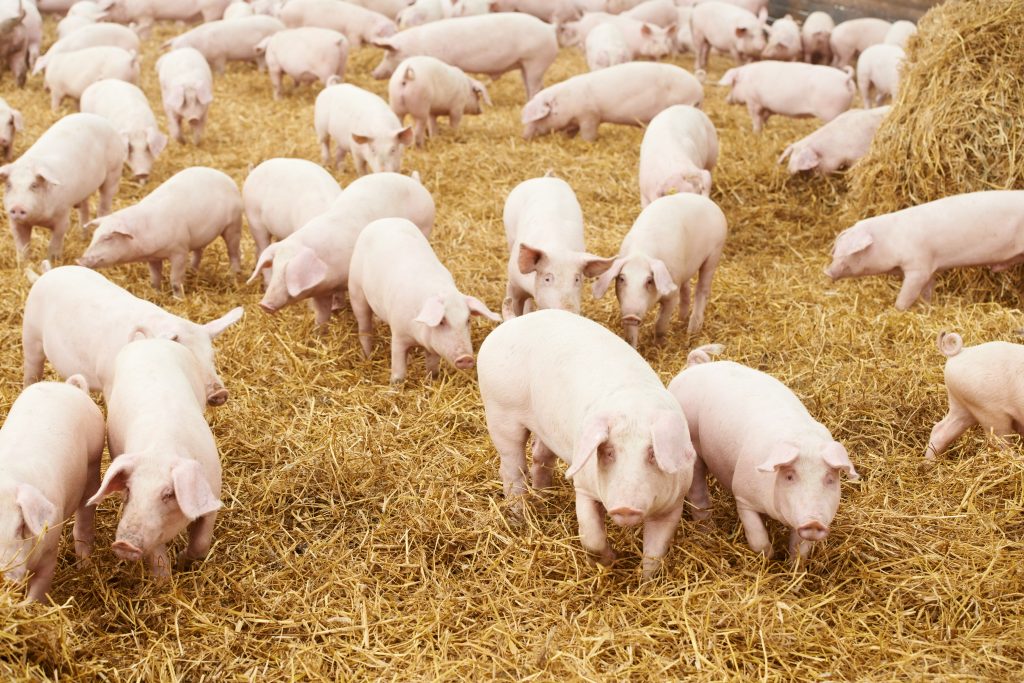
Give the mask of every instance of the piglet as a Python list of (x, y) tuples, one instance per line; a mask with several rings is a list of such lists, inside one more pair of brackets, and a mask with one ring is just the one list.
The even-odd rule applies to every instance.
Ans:
[(403, 127), (402, 123), (384, 100), (375, 94), (353, 85), (332, 82), (317, 96), (314, 111), (314, 123), (324, 165), (328, 165), (332, 159), (331, 148), (332, 141), (336, 146), (334, 168), (341, 165), (350, 150), (357, 174), (388, 172), (400, 172), (403, 149), (414, 141), (412, 127)]
[(803, 50), (803, 60), (808, 63), (829, 65), (832, 61), (832, 55), (830, 41), (831, 32), (835, 27), (834, 21), (828, 13), (821, 11), (816, 11), (809, 14), (805, 19), (801, 28), (801, 38)]
[(253, 62), (262, 67), (262, 57), (255, 48), (267, 37), (286, 28), (278, 19), (267, 16), (256, 15), (235, 19), (210, 21), (173, 38), (163, 44), (164, 49), (176, 50), (187, 47), (194, 48), (202, 54), (212, 69), (222, 75), (229, 61)]
[(692, 13), (692, 7), (688, 6), (681, 6), (677, 8), (678, 17), (673, 42), (674, 52), (681, 54), (687, 52), (695, 52), (690, 22)]
[(184, 124), (188, 124), (191, 130), (194, 145), (199, 145), (206, 125), (209, 106), (213, 99), (213, 80), (211, 70), (203, 54), (193, 48), (180, 48), (171, 51), (160, 58), (156, 64), (163, 102), (170, 133), (180, 143), (184, 142)]
[(387, 324), (391, 331), (391, 383), (398, 383), (405, 379), (409, 352), (414, 348), (424, 348), (427, 369), (431, 376), (438, 376), (441, 357), (459, 369), (473, 368), (474, 360), (470, 331), (470, 315), (484, 316), (499, 323), (501, 318), (492, 312), (478, 299), (459, 292), (449, 271), (441, 264), (426, 238), (415, 224), (404, 218), (385, 218), (372, 222), (361, 231), (353, 249), (348, 282), (349, 299), (358, 325), (360, 342), (365, 356), (371, 356), (374, 339), (373, 320), (374, 314)]
[(626, 17), (665, 28), (677, 26), (678, 16), (676, 3), (671, 0), (647, 0), (622, 13), (618, 16)]
[(20, 111), (11, 107), (3, 98), (0, 98), (0, 153), (6, 161), (10, 161), (13, 155), (14, 143), (16, 134), (22, 130), (24, 126), (24, 120)]
[(252, 4), (243, 0), (233, 0), (225, 9), (222, 19), (227, 20), (252, 16), (256, 14)]
[[(727, 233), (727, 221), (721, 209), (710, 199), (695, 194), (680, 194), (656, 199), (643, 210), (626, 236), (612, 265), (593, 285), (594, 298), (601, 298), (613, 281), (619, 302), (625, 335), (631, 346), (637, 347), (640, 326), (650, 308), (656, 304), (660, 307), (655, 329), (656, 343), (663, 343), (674, 310), (678, 308), (680, 320), (689, 319), (687, 333), (691, 335), (700, 332), (715, 270), (719, 262)], [(692, 315), (690, 311), (690, 281), (696, 274), (698, 278)]]
[(411, 115), (414, 123), (414, 138), (417, 146), (424, 146), (427, 135), (434, 137), (437, 133), (437, 116), (446, 115), (453, 130), (458, 128), (464, 114), (479, 115), (482, 111), (482, 104), (492, 105), (485, 86), (480, 82), (471, 78), (459, 69), (431, 56), (408, 57), (392, 74), (389, 84), (389, 105), (402, 124), (407, 114)]
[(872, 45), (884, 42), (886, 36), (892, 25), (890, 22), (881, 19), (868, 17), (847, 20), (835, 26), (830, 35), (830, 46), (833, 56), (832, 65), (841, 68), (853, 65), (858, 55)]
[(145, 558), (152, 574), (159, 578), (171, 575), (166, 545), (188, 526), (189, 542), (178, 558), (179, 568), (206, 556), (210, 549), (217, 512), (220, 508), (221, 468), (215, 440), (204, 417), (205, 403), (203, 373), (194, 356), (182, 345), (166, 339), (139, 339), (124, 346), (116, 357), (112, 384), (104, 393), (108, 416), (108, 439), (112, 458), (98, 491), (87, 503), (93, 506), (114, 493), (124, 493), (125, 499), (112, 550), (119, 558), (133, 562)]
[(130, 28), (116, 24), (101, 22), (82, 27), (55, 42), (44, 55), (38, 59), (32, 69), (33, 74), (41, 73), (47, 68), (52, 58), (59, 54), (73, 52), (93, 47), (102, 46), (119, 47), (126, 51), (140, 54), (140, 40), (137, 34)]
[(152, 171), (153, 163), (167, 145), (168, 139), (160, 130), (152, 110), (144, 93), (138, 86), (118, 79), (103, 79), (92, 83), (81, 95), (81, 111), (99, 115), (107, 119), (121, 135), (127, 150), (127, 162), (136, 180), (145, 182)]
[(767, 12), (763, 11), (758, 15), (726, 2), (708, 1), (695, 6), (691, 14), (691, 30), (695, 55), (695, 71), (703, 72), (707, 65), (709, 55), (712, 48), (730, 54), (733, 60), (742, 64), (759, 58), (765, 48), (765, 39)]
[(57, 35), (58, 39), (62, 39), (71, 33), (83, 27), (94, 24), (103, 19), (106, 14), (99, 6), (96, 2), (81, 1), (75, 3), (70, 10), (79, 10), (74, 12), (69, 11), (67, 15), (57, 23)]
[(120, 264), (145, 261), (149, 264), (153, 288), (159, 290), (162, 285), (162, 267), (164, 259), (169, 261), (172, 290), (178, 299), (184, 296), (184, 279), (191, 251), (191, 267), (197, 271), (204, 248), (219, 236), (225, 241), (232, 273), (237, 275), (240, 270), (240, 244), (242, 221), (242, 200), (238, 188), (230, 177), (220, 171), (206, 167), (189, 167), (177, 173), (136, 204), (94, 221), (95, 229), (89, 246), (78, 264), (91, 268), (102, 268)]
[(136, 53), (110, 46), (97, 46), (71, 52), (64, 52), (52, 57), (46, 69), (45, 84), (51, 95), (51, 109), (56, 113), (65, 97), (78, 101), (88, 86), (102, 79), (118, 79), (133, 84), (137, 83), (139, 74), (139, 59)]
[(352, 49), (358, 49), (365, 43), (370, 43), (379, 38), (393, 35), (398, 31), (395, 23), (385, 15), (349, 2), (340, 3), (336, 0), (290, 0), (279, 13), (280, 20), (289, 28), (313, 26), (331, 29), (345, 34)]
[(680, 407), (648, 364), (629, 345), (598, 323), (562, 310), (544, 310), (503, 323), (484, 339), (478, 357), (478, 376), (488, 430), (500, 458), (500, 471), (504, 492), (516, 512), (521, 512), (527, 488), (525, 446), (531, 432), (534, 440), (531, 476), (534, 489), (550, 488), (555, 456), (569, 464), (565, 476), (573, 481), (581, 544), (596, 561), (608, 567), (616, 557), (606, 538), (605, 514), (622, 527), (644, 526), (642, 568), (644, 580), (653, 577), (669, 549), (685, 504), (684, 498), (691, 485), (696, 454)]
[(790, 14), (786, 14), (783, 18), (777, 19), (768, 30), (768, 39), (762, 54), (763, 59), (785, 61), (799, 61), (803, 56), (803, 48), (800, 28)]
[(50, 589), (58, 560), (58, 547), (64, 521), (74, 515), (74, 550), (79, 559), (86, 560), (91, 554), (94, 536), (94, 510), (85, 503), (98, 488), (105, 427), (103, 415), (89, 396), (87, 382), (79, 375), (73, 375), (66, 383), (44, 382), (27, 387), (14, 402), (0, 431), (0, 566), (8, 580), (21, 581), (29, 572), (28, 598), (43, 603)]
[(645, 131), (640, 150), (639, 179), (641, 198), (641, 207), (645, 207), (657, 198), (676, 192), (687, 192), (709, 196), (712, 183), (712, 173), (718, 158), (718, 138), (714, 125), (703, 111), (688, 105), (675, 105), (664, 110), (653, 118)]
[(884, 40), (884, 44), (897, 45), (905, 50), (910, 37), (917, 33), (917, 26), (912, 22), (904, 20), (900, 20), (893, 23), (887, 32)]
[(812, 133), (787, 147), (778, 160), (779, 164), (789, 158), (788, 168), (791, 175), (808, 170), (821, 175), (827, 175), (852, 165), (867, 153), (877, 129), (892, 107), (886, 106), (869, 109), (851, 109), (841, 114)]
[(612, 22), (605, 22), (590, 31), (585, 42), (586, 61), (590, 71), (594, 71), (611, 66), (632, 61), (632, 54), (619, 27)]
[(901, 66), (906, 56), (904, 50), (897, 45), (877, 44), (864, 49), (857, 62), (857, 80), (863, 105), (876, 107), (886, 100), (895, 98), (899, 83)]
[(833, 261), (824, 271), (832, 280), (902, 272), (903, 283), (896, 301), (897, 310), (906, 310), (920, 297), (930, 302), (936, 272), (956, 267), (973, 266), (988, 266), (994, 271), (1004, 270), (1024, 260), (1024, 191), (1000, 190), (958, 194), (898, 211), (861, 220), (838, 236), (832, 253)]
[(274, 99), (280, 99), (282, 90), (282, 75), (288, 75), (297, 83), (320, 81), (325, 87), (332, 76), (343, 81), (348, 55), (348, 41), (342, 33), (318, 27), (302, 27), (278, 32), (261, 41), (256, 48), (257, 53), (264, 56), (272, 86)]
[(721, 350), (714, 344), (691, 351), (687, 367), (670, 382), (669, 390), (683, 408), (698, 456), (688, 497), (696, 520), (710, 516), (710, 501), (706, 477), (710, 471), (722, 487), (733, 494), (749, 548), (770, 558), (775, 553), (762, 516), (767, 515), (790, 528), (789, 553), (794, 562), (807, 556), (814, 543), (827, 537), (840, 500), (840, 473), (845, 472), (851, 480), (859, 478), (844, 446), (833, 438), (827, 427), (814, 420), (798, 397), (776, 378), (744, 365), (727, 361), (709, 362), (709, 355)]
[(453, 5), (451, 0), (416, 0), (397, 15), (398, 27), (404, 29), (453, 17)]

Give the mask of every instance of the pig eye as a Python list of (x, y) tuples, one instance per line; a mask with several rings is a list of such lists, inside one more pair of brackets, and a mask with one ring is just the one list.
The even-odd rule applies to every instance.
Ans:
[(616, 277), (616, 280), (620, 283), (625, 283), (625, 276), (621, 274)]
[(792, 482), (795, 481), (795, 476), (792, 472), (788, 472), (785, 476), (786, 481)]
[(837, 480), (834, 475), (831, 474), (826, 476), (825, 481), (825, 486), (832, 486), (836, 484)]
[(175, 493), (173, 489), (169, 488), (163, 491), (161, 495), (162, 501), (167, 502), (175, 498)]
[(656, 460), (654, 451), (653, 446), (648, 448), (647, 456), (647, 460), (648, 464), (652, 465), (656, 465)]
[(578, 285), (581, 284), (582, 280), (582, 276), (580, 274), (576, 274), (574, 279), (574, 283)]
[(551, 274), (545, 274), (542, 278), (542, 282), (545, 284), (549, 284), (549, 285), (553, 283), (553, 275)]
[(438, 323), (438, 327), (443, 328), (447, 326), (448, 322), (446, 318), (442, 318), (440, 322)]
[(600, 460), (604, 462), (610, 462), (614, 461), (615, 457), (614, 449), (606, 445), (602, 445), (598, 450), (598, 455)]
[(654, 285), (654, 281), (653, 276), (647, 279), (646, 284), (647, 287), (653, 287)]

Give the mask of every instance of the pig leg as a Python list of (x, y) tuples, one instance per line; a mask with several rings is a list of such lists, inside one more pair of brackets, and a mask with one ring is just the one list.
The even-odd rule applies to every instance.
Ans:
[(395, 384), (403, 382), (407, 372), (408, 357), (409, 347), (405, 341), (393, 335), (391, 350), (391, 370), (390, 383)]
[[(347, 154), (348, 154), (348, 149), (343, 146), (339, 141), (337, 147), (335, 158), (335, 162), (334, 167), (337, 169), (342, 167)], [(355, 157), (355, 153), (353, 151), (353, 157)]]
[(738, 515), (743, 526), (746, 539), (750, 548), (756, 552), (762, 553), (765, 557), (770, 559), (775, 553), (769, 536), (761, 515), (757, 511), (738, 504), (737, 507)]
[(52, 556), (44, 558), (36, 568), (28, 585), (28, 595), (29, 599), (37, 602), (44, 603), (51, 587), (56, 568), (57, 560), (55, 551)]
[(280, 69), (270, 68), (268, 69), (270, 81), (272, 85), (273, 97), (274, 100), (280, 100), (281, 98), (282, 81)]
[(160, 544), (147, 554), (147, 563), (152, 574), (158, 579), (167, 579), (170, 575), (170, 564), (165, 544)]
[(332, 156), (331, 153), (330, 144), (331, 140), (329, 135), (325, 134), (319, 139), (322, 161), (322, 165), (326, 166), (330, 165)]
[(527, 429), (500, 410), (486, 410), (487, 428), (500, 458), (499, 473), (502, 480), (504, 494), (514, 514), (519, 515), (523, 514), (523, 497), (527, 490), (525, 478), (526, 466), (525, 448), (528, 435)]
[(691, 515), (692, 519), (699, 521), (707, 520), (711, 514), (711, 502), (707, 480), (707, 467), (701, 459), (697, 458), (694, 464), (693, 478), (690, 489), (687, 495), (687, 500), (692, 504)]
[(198, 272), (201, 260), (202, 255), (204, 248), (199, 248), (191, 251), (191, 258), (190, 269), (194, 271)]
[(969, 428), (978, 423), (971, 413), (950, 395), (949, 402), (949, 409), (947, 415), (933, 426), (924, 458), (931, 460), (942, 453), (951, 443), (957, 439)]
[(194, 146), (199, 146), (204, 133), (205, 127), (207, 120), (207, 112), (204, 112), (202, 116), (196, 121), (191, 124), (193, 140)]
[(453, 131), (457, 130), (461, 122), (463, 115), (463, 111), (454, 111), (449, 114), (449, 126)]
[(26, 325), (23, 331), (23, 351), (24, 355), (23, 368), (23, 386), (26, 387), (37, 382), (41, 379), (44, 369), (45, 355), (41, 338), (35, 329), (30, 326)]
[(166, 106), (165, 111), (168, 124), (169, 132), (174, 139), (179, 143), (184, 143), (184, 138), (181, 126), (181, 117), (176, 114), (172, 108)]
[(326, 294), (328, 295), (314, 297), (310, 299), (310, 305), (314, 312), (315, 316), (315, 323), (318, 327), (318, 332), (324, 332), (332, 314), (333, 294)]
[(504, 320), (508, 320), (523, 315), (525, 302), (529, 298), (529, 294), (517, 287), (510, 281), (507, 285), (507, 293), (502, 305), (502, 315)]
[(770, 114), (758, 104), (748, 100), (748, 108), (752, 121), (753, 131), (756, 133), (760, 133)]
[(688, 326), (688, 334), (694, 334), (699, 333), (703, 325), (705, 309), (709, 298), (714, 273), (718, 264), (720, 253), (707, 258), (700, 268), (695, 292), (694, 307)]
[(440, 355), (434, 352), (425, 349), (425, 363), (427, 372), (431, 378), (437, 378), (440, 374)]
[(426, 139), (426, 119), (418, 117), (413, 119), (414, 131), (414, 137), (415, 145), (419, 147), (424, 147)]
[[(218, 57), (211, 62), (210, 66), (214, 70), (216, 74), (221, 75), (225, 74), (227, 60), (226, 57)], [(259, 71), (263, 71), (260, 67)], [(257, 63), (259, 66), (259, 59)]]
[(430, 115), (427, 119), (427, 123), (428, 137), (433, 138), (438, 135), (438, 121), (436, 116)]
[(646, 581), (651, 579), (656, 574), (669, 550), (683, 511), (684, 506), (680, 506), (659, 518), (645, 520), (643, 534), (642, 578)]
[(52, 263), (58, 262), (62, 258), (64, 239), (66, 234), (70, 226), (70, 211), (67, 210), (54, 218), (52, 234), (48, 249), (48, 257)]
[(83, 236), (88, 236), (88, 229), (86, 226), (90, 220), (90, 214), (89, 199), (87, 198), (80, 203), (76, 207), (79, 213), (79, 221)]
[(534, 437), (531, 471), (531, 480), (534, 489), (545, 489), (550, 488), (552, 484), (553, 468), (555, 457), (554, 452), (538, 439)]
[(660, 308), (655, 327), (655, 343), (660, 345), (664, 343), (667, 332), (670, 324), (673, 311), (677, 308), (680, 294), (678, 291), (660, 301)]
[(533, 65), (523, 64), (520, 69), (526, 91), (527, 102), (543, 88), (543, 80), (544, 68), (535, 68)]
[(163, 277), (162, 272), (162, 260), (148, 261), (148, 264), (151, 275), (151, 283), (153, 288), (159, 291), (162, 286)]
[[(226, 247), (229, 258), (229, 269), (236, 278), (241, 270), (241, 251), (242, 219), (240, 213), (228, 226), (222, 234)], [(198, 259), (193, 267), (198, 269)]]
[(94, 546), (95, 513), (96, 507), (88, 505), (87, 502), (98, 489), (101, 479), (100, 480), (99, 460), (89, 464), (85, 489), (79, 505), (76, 511), (73, 529), (74, 548), (76, 556), (86, 564)]
[(904, 311), (909, 309), (928, 286), (932, 278), (932, 273), (928, 271), (918, 270), (905, 270), (903, 283), (895, 304), (897, 310)]
[(373, 312), (365, 298), (361, 287), (353, 287), (350, 281), (349, 297), (350, 305), (357, 322), (359, 340), (365, 358), (370, 358), (372, 351), (374, 339)]
[(17, 255), (19, 261), (26, 259), (30, 244), (32, 226), (21, 223), (11, 222), (10, 227), (15, 244)]
[(176, 298), (184, 298), (184, 283), (188, 262), (188, 252), (175, 253), (168, 257), (170, 265), (170, 278), (172, 290), (172, 295)]
[(358, 149), (353, 149), (352, 154), (355, 170), (358, 176), (362, 176), (367, 174), (367, 164), (365, 159)]
[(64, 96), (63, 92), (56, 88), (51, 91), (51, 110), (55, 113), (59, 111), (60, 105), (62, 100)]
[(122, 173), (122, 166), (120, 165), (110, 171), (99, 189), (99, 201), (97, 211), (97, 217), (102, 217), (108, 215), (111, 211), (114, 197), (117, 193)]
[(9, 60), (9, 67), (16, 80), (18, 88), (25, 86), (27, 72), (25, 55), (20, 51), (10, 55)]
[(595, 142), (598, 138), (598, 129), (601, 122), (599, 117), (592, 115), (588, 115), (580, 118), (578, 122), (581, 138), (588, 142)]
[(689, 279), (684, 279), (679, 285), (679, 294), (678, 305), (679, 319), (682, 321), (687, 320), (690, 314), (690, 302), (691, 298), (690, 283)]
[(582, 545), (596, 562), (604, 566), (610, 566), (617, 556), (608, 543), (605, 522), (605, 510), (603, 505), (588, 494), (576, 489), (576, 510), (580, 536)]
[(798, 563), (809, 555), (813, 546), (814, 542), (803, 539), (800, 537), (796, 529), (792, 529), (789, 536), (788, 550), (790, 558), (793, 563)]
[(188, 526), (189, 542), (186, 548), (178, 555), (177, 562), (178, 569), (188, 567), (193, 561), (202, 559), (206, 557), (212, 544), (214, 526), (217, 514), (212, 512), (195, 520)]

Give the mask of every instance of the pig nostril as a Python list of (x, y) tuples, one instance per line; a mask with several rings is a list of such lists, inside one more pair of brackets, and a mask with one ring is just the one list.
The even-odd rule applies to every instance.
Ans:
[(459, 369), (469, 369), (473, 367), (475, 363), (473, 356), (469, 355), (461, 356), (455, 360), (455, 366)]
[(259, 304), (260, 308), (269, 314), (274, 314), (277, 310), (276, 308), (268, 304), (261, 301)]

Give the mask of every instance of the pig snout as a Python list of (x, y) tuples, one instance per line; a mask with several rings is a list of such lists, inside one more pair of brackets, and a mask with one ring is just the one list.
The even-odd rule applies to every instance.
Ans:
[(641, 321), (640, 316), (633, 314), (623, 315), (621, 320), (622, 320), (623, 325), (630, 326), (636, 326), (640, 325)]
[(279, 307), (271, 303), (265, 299), (264, 299), (259, 302), (259, 307), (265, 312), (272, 315), (276, 313)]
[(461, 370), (465, 370), (473, 368), (475, 364), (475, 358), (470, 354), (465, 354), (457, 357), (454, 362), (455, 367)]
[(133, 176), (134, 180), (138, 181), (138, 182), (143, 184), (147, 182), (149, 177), (149, 172), (142, 172), (140, 173), (135, 173)]
[(804, 524), (797, 528), (797, 534), (803, 539), (809, 541), (819, 541), (824, 539), (829, 534), (829, 528), (818, 520), (813, 520)]
[(608, 514), (617, 525), (625, 527), (631, 527), (639, 525), (643, 520), (644, 514), (642, 510), (627, 506), (622, 506), (608, 510)]
[(228, 390), (222, 386), (213, 386), (208, 389), (207, 400), (208, 405), (213, 406), (219, 406), (224, 404), (228, 400), (229, 394)]
[(824, 275), (828, 277), (832, 280), (837, 279), (837, 275), (834, 270), (832, 265), (824, 267), (823, 271)]
[(16, 222), (24, 221), (27, 217), (27, 210), (23, 207), (19, 205), (13, 205), (8, 210), (8, 214), (11, 221)]
[(117, 557), (123, 560), (134, 561), (141, 560), (143, 553), (141, 549), (129, 542), (124, 540), (115, 540), (111, 547)]

